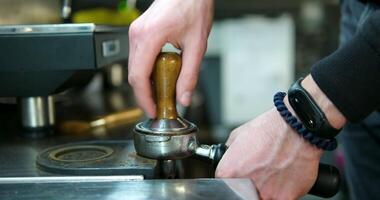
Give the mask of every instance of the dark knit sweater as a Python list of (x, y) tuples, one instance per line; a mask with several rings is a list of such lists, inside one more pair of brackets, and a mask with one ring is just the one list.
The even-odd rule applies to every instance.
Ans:
[(376, 11), (368, 18), (361, 28), (353, 38), (333, 53), (320, 61), (313, 66), (311, 74), (313, 78), (321, 89), (341, 112), (346, 116), (349, 121), (354, 122), (363, 119), (372, 112), (380, 108), (380, 11)]

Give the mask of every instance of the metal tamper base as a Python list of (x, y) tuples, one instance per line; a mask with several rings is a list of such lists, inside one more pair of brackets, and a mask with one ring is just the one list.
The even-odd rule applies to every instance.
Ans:
[(166, 159), (180, 159), (188, 157), (192, 155), (197, 145), (196, 132), (197, 134), (198, 129), (195, 125), (179, 117), (175, 119), (162, 119), (156, 120), (150, 119), (141, 123), (137, 124), (134, 130), (134, 143), (136, 151), (138, 155), (149, 158), (161, 160)]

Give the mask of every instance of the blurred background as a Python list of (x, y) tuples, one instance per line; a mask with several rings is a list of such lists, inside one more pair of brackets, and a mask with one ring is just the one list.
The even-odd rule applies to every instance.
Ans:
[[(245, 122), (255, 117), (272, 106), (272, 95), (277, 91), (286, 91), (289, 85), (296, 79), (309, 73), (311, 66), (317, 61), (335, 50), (338, 46), (340, 13), (338, 0), (285, 0), (281, 1), (271, 0), (216, 0), (214, 23), (209, 39), (207, 52), (202, 63), (200, 79), (190, 107), (180, 109), (182, 115), (199, 126), (201, 130), (199, 134), (200, 140), (206, 143), (225, 142), (231, 130)], [(6, 25), (23, 24), (45, 24), (73, 22), (78, 23), (90, 23), (127, 26), (150, 6), (153, 1), (143, 0), (60, 0), (0, 0), (0, 24)], [(74, 117), (83, 120), (89, 120), (131, 107), (135, 105), (131, 91), (126, 79), (127, 69), (127, 62), (124, 60), (96, 74), (85, 84), (79, 90), (80, 96), (75, 89), (75, 100), (64, 97), (58, 97), (57, 120), (61, 122)], [(339, 149), (324, 156), (323, 160), (340, 167), (343, 174), (343, 157)], [(193, 172), (189, 177), (212, 177), (212, 172), (200, 171)], [(334, 199), (348, 199), (343, 183), (343, 189)], [(115, 87), (123, 91), (122, 95), (114, 91)], [(7, 98), (2, 98), (3, 102), (12, 101)], [(196, 161), (185, 161), (185, 165), (191, 163)], [(305, 199), (313, 199), (316, 197), (305, 197)], [(96, 89), (100, 84), (102, 89)], [(91, 94), (89, 99), (85, 94)], [(75, 115), (69, 113), (75, 110)], [(59, 109), (60, 105), (66, 109)]]

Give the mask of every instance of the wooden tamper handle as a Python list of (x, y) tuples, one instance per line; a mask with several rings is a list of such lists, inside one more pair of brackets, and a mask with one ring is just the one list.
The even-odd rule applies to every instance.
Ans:
[(155, 64), (153, 74), (153, 81), (157, 107), (156, 112), (157, 110), (157, 119), (176, 119), (178, 115), (177, 113), (176, 106), (175, 95), (176, 97), (176, 84), (179, 74), (181, 67), (181, 57), (176, 53), (170, 53), (166, 52), (164, 53), (160, 53), (157, 58)]

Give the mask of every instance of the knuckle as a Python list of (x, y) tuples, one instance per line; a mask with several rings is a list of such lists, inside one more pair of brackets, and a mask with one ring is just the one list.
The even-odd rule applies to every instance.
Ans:
[(133, 22), (132, 23), (129, 28), (129, 37), (133, 39), (133, 38), (137, 38), (140, 34), (141, 36), (142, 31), (143, 31), (140, 25), (138, 20), (137, 20)]
[(238, 128), (236, 128), (231, 131), (231, 135), (234, 135), (238, 133)]
[(233, 138), (237, 136), (239, 132), (238, 128), (234, 129), (230, 134), (230, 138), (231, 137)]
[(159, 28), (156, 28), (155, 23), (150, 22), (146, 22), (146, 24), (142, 24), (139, 22), (134, 22), (130, 25), (129, 30), (129, 42), (132, 44), (137, 44), (137, 43), (141, 46), (147, 46), (145, 47), (151, 46), (149, 45), (154, 46), (163, 41), (166, 37), (166, 33), (161, 31), (160, 34), (157, 34), (157, 30), (163, 30)]
[(167, 27), (163, 27), (167, 24), (164, 23), (164, 25), (161, 20), (157, 19), (153, 19), (151, 20), (148, 22), (147, 22), (146, 26), (145, 26), (148, 31), (149, 29), (149, 32), (156, 30), (162, 29)]
[(161, 21), (153, 20), (147, 20), (141, 21), (138, 19), (134, 21), (133, 21), (130, 26), (129, 29), (129, 36), (132, 38), (137, 38), (148, 35), (151, 36), (157, 35), (156, 34), (156, 30), (162, 30), (162, 23), (159, 22)]
[(131, 75), (128, 75), (128, 81), (130, 85), (135, 86), (136, 86), (141, 79), (139, 76), (133, 74), (129, 74)]
[(196, 72), (186, 72), (188, 73), (184, 73), (181, 79), (182, 79), (181, 82), (186, 84), (186, 89), (194, 89), (196, 85), (197, 81), (197, 77)]
[(207, 40), (205, 40), (201, 39), (190, 45), (189, 45), (193, 50), (192, 54), (199, 64), (201, 63), (203, 57), (206, 52), (207, 48)]

